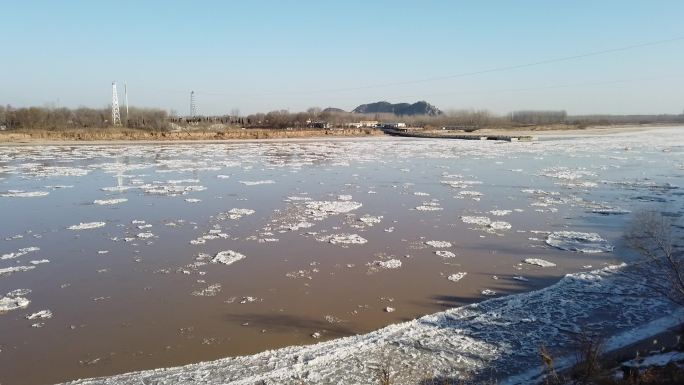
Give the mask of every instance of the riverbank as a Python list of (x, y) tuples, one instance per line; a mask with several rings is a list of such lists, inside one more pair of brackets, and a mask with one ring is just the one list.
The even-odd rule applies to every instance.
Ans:
[[(101, 129), (47, 130), (16, 130), (0, 132), (0, 145), (61, 145), (96, 144), (107, 145), (121, 143), (149, 144), (162, 142), (185, 143), (193, 143), (197, 142), (216, 143), (231, 141), (302, 139), (373, 137), (381, 137), (385, 135), (380, 129), (279, 130), (273, 129), (229, 129), (217, 131), (205, 130), (163, 131), (152, 131), (113, 127)], [(497, 135), (554, 138), (581, 136), (599, 136), (641, 132), (654, 129), (681, 129), (681, 126), (661, 125), (618, 125), (581, 128), (575, 126), (553, 125), (522, 128), (484, 128), (468, 134), (478, 136), (493, 136)], [(422, 132), (450, 134), (459, 134), (453, 131), (432, 130)]]
[(0, 144), (56, 144), (111, 142), (185, 142), (208, 141), (243, 140), (284, 139), (346, 137), (366, 137), (383, 135), (380, 130), (372, 129), (281, 130), (269, 129), (240, 129), (206, 130), (160, 131), (141, 130), (117, 127), (99, 129), (47, 130), (16, 130), (0, 132)]

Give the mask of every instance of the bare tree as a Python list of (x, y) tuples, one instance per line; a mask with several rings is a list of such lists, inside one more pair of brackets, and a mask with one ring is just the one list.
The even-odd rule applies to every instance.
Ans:
[(636, 214), (626, 234), (626, 240), (629, 246), (638, 252), (641, 260), (633, 266), (638, 277), (648, 277), (647, 285), (656, 292), (664, 296), (672, 302), (679, 306), (684, 306), (684, 255), (681, 244), (674, 243), (681, 237), (675, 237), (674, 233), (677, 228), (671, 219), (662, 215), (659, 211), (643, 211)]

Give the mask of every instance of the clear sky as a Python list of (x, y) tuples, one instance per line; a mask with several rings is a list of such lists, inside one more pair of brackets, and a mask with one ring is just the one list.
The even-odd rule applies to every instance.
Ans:
[(351, 109), (363, 103), (385, 100), (392, 102), (427, 100), (444, 110), (475, 108), (501, 113), (519, 109), (565, 109), (571, 114), (598, 113), (681, 113), (684, 109), (684, 39), (599, 55), (487, 73), (454, 76), (676, 38), (684, 38), (684, 0), (465, 1), (360, 1), (255, 0), (251, 1), (68, 1), (0, 0), (0, 32), (2, 36), (2, 58), (0, 62), (0, 103), (16, 106), (45, 105), (103, 107), (111, 102), (111, 81), (117, 80), (122, 101), (123, 82), (127, 80), (131, 105), (156, 107), (188, 114), (190, 89), (196, 91), (200, 114), (223, 114), (237, 108), (244, 114), (285, 108), (296, 112), (313, 106)]

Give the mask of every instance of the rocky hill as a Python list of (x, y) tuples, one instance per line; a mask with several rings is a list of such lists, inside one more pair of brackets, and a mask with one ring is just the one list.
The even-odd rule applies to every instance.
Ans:
[(352, 112), (357, 113), (392, 113), (398, 115), (432, 115), (430, 116), (438, 115), (442, 113), (438, 108), (425, 101), (420, 101), (412, 104), (406, 103), (398, 103), (394, 104), (385, 101), (375, 102), (376, 103), (363, 104), (355, 108)]

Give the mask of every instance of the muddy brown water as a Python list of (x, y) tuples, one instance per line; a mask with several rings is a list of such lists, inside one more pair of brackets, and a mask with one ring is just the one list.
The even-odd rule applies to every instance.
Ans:
[[(221, 145), (143, 146), (128, 150), (126, 146), (1, 149), (0, 190), (49, 191), (47, 197), (0, 197), (2, 254), (34, 245), (41, 250), (1, 262), (0, 268), (29, 264), (29, 260), (50, 259), (32, 270), (0, 276), (0, 296), (16, 289), (31, 289), (29, 307), (0, 314), (0, 384), (33, 385), (192, 363), (358, 334), (448, 308), (484, 300), (483, 289), (495, 290), (497, 296), (537, 289), (554, 283), (565, 274), (621, 262), (626, 251), (619, 238), (628, 215), (604, 216), (587, 212), (586, 201), (601, 201), (632, 208), (645, 204), (639, 196), (667, 199), (678, 213), (676, 190), (627, 189), (597, 182), (603, 179), (632, 181), (643, 177), (644, 169), (651, 169), (654, 180), (671, 182), (678, 164), (667, 154), (648, 150), (638, 156), (660, 160), (646, 165), (637, 157), (609, 161), (603, 153), (547, 153), (536, 144), (489, 145), (488, 152), (464, 158), (460, 143), (436, 144), (445, 147), (434, 153), (435, 141), (378, 139), (330, 143)], [(287, 200), (293, 196), (337, 202), (342, 194), (363, 205), (347, 213), (332, 215), (308, 228), (280, 233), (277, 229), (307, 202)], [(546, 234), (531, 231), (596, 231), (618, 247), (614, 253), (583, 254), (554, 249), (544, 243)], [(538, 175), (541, 169), (557, 165), (590, 170), (593, 174), (582, 178), (599, 184), (582, 190), (557, 185), (557, 179)], [(102, 187), (153, 184), (200, 185), (207, 189), (173, 196), (133, 188), (121, 192), (101, 191)], [(188, 269), (200, 252), (213, 255), (222, 250), (235, 250), (247, 257), (230, 265), (210, 263)], [(534, 206), (535, 198), (521, 190), (529, 188), (560, 192), (562, 197), (581, 198), (583, 205), (569, 200), (549, 206)], [(481, 215), (511, 223), (512, 229), (492, 232), (461, 221), (462, 215)], [(316, 240), (317, 235), (355, 233), (368, 240), (366, 244), (342, 246)], [(91, 170), (83, 176), (36, 176), (33, 171), (55, 166)], [(253, 209), (256, 213), (233, 220), (219, 220), (216, 216), (233, 208)], [(226, 239), (213, 239), (196, 246), (189, 242), (213, 229), (229, 235)], [(519, 263), (530, 256), (555, 262), (557, 267), (543, 268)], [(107, 223), (103, 228), (73, 231), (68, 226), (93, 220)], [(459, 190), (440, 182), (448, 178), (482, 182)], [(398, 269), (373, 268), (370, 263), (396, 258), (403, 263)], [(47, 308), (54, 313), (51, 319), (27, 320), (25, 316)], [(383, 216), (379, 224), (358, 228), (360, 216)], [(418, 211), (415, 207), (436, 198), (441, 211)], [(93, 205), (95, 199), (127, 198), (126, 202), (108, 206)], [(143, 166), (114, 171), (98, 168), (105, 163)], [(480, 199), (455, 198), (462, 189), (482, 192)], [(423, 244), (429, 240), (450, 241), (454, 247), (437, 249)], [(192, 294), (218, 283), (221, 289), (211, 297)], [(494, 209), (520, 209), (500, 218), (487, 213)], [(452, 282), (446, 277), (457, 272), (468, 272), (460, 282)], [(438, 257), (435, 250), (449, 250), (457, 255), (453, 258)], [(245, 185), (239, 181), (274, 180), (273, 184)], [(143, 220), (152, 227), (139, 230), (133, 220)], [(137, 238), (138, 232), (153, 232), (152, 239)], [(186, 198), (202, 199), (197, 203), (186, 202)], [(618, 162), (620, 169), (605, 169)], [(187, 164), (159, 162), (182, 160)], [(57, 185), (73, 186), (65, 188), (45, 188)], [(457, 179), (443, 174), (462, 174)]]

